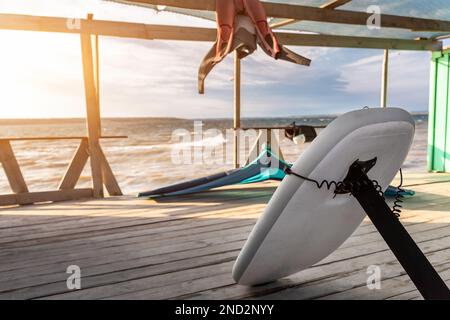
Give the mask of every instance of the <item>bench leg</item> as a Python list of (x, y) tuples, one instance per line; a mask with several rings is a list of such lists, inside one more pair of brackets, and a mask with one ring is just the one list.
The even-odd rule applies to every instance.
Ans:
[(59, 190), (67, 190), (74, 189), (77, 183), (86, 164), (89, 157), (88, 146), (88, 142), (86, 138), (82, 139), (81, 143), (76, 152), (59, 185)]
[[(88, 139), (83, 139), (74, 156), (59, 186), (59, 190), (69, 190), (74, 189), (88, 160), (90, 155)], [(123, 195), (119, 185), (115, 177), (104, 153), (100, 146), (97, 149), (101, 164), (101, 169), (103, 180), (105, 186), (108, 191), (109, 195), (114, 196), (119, 196)]]
[(100, 146), (99, 150), (102, 165), (102, 169), (103, 181), (106, 188), (110, 196), (119, 196), (123, 195), (119, 185), (109, 164), (105, 155), (103, 151)]
[(14, 154), (13, 150), (9, 141), (0, 141), (0, 161), (3, 167), (12, 190), (15, 193), (28, 193), (28, 188), (21, 172), (20, 167)]

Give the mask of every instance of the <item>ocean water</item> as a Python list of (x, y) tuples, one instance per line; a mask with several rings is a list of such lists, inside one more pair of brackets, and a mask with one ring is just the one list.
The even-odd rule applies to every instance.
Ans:
[[(204, 176), (233, 168), (232, 137), (227, 129), (232, 126), (232, 121), (224, 119), (211, 119), (200, 121), (166, 118), (116, 118), (102, 120), (102, 135), (126, 135), (129, 139), (109, 140), (102, 140), (102, 147), (124, 193), (131, 194), (156, 188), (173, 183)], [(79, 143), (79, 141), (19, 141), (11, 143), (20, 164), (25, 178), (31, 191), (55, 190)], [(0, 137), (63, 136), (84, 136), (86, 132), (85, 122), (81, 119), (52, 120), (0, 120)], [(404, 171), (426, 171), (428, 118), (426, 114), (414, 115), (416, 122), (416, 135), (412, 149), (404, 165)], [(243, 119), (243, 127), (272, 126), (283, 126), (292, 123), (312, 125), (326, 125), (333, 120), (333, 116), (260, 119)], [(280, 146), (287, 161), (293, 162), (309, 144), (297, 145), (284, 137), (284, 133), (280, 131)], [(80, 179), (78, 187), (90, 187), (89, 162)], [(4, 172), (0, 169), (0, 194), (11, 193)], [(242, 146), (242, 159), (253, 139), (249, 139), (248, 143)], [(201, 122), (202, 134), (193, 135), (196, 127), (198, 131)], [(192, 153), (188, 158), (188, 150)]]

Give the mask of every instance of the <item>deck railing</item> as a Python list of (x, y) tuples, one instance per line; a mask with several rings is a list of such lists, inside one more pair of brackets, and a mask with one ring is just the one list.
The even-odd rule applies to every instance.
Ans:
[[(18, 137), (0, 138), (0, 162), (4, 170), (12, 192), (12, 194), (0, 195), (0, 206), (33, 204), (34, 203), (63, 201), (94, 197), (94, 188), (76, 189), (76, 185), (85, 166), (89, 158), (92, 154), (89, 147), (89, 137), (74, 137)], [(12, 147), (11, 142), (18, 141), (41, 141), (70, 140), (80, 140), (80, 144), (77, 149), (65, 173), (58, 186), (58, 190), (42, 192), (30, 192)], [(122, 195), (121, 190), (116, 180), (109, 164), (99, 144), (95, 146), (99, 159), (99, 164), (101, 168), (101, 180), (110, 195)], [(127, 138), (126, 136), (103, 136), (98, 139), (120, 139)]]

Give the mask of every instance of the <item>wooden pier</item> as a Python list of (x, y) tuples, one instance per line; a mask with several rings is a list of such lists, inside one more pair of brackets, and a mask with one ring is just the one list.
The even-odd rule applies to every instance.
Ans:
[[(231, 277), (232, 266), (252, 227), (276, 188), (277, 183), (270, 182), (253, 185), (230, 187), (200, 194), (156, 201), (141, 199), (129, 196), (8, 208), (0, 210), (0, 299), (255, 299), (421, 299), (420, 295), (371, 223), (366, 219), (353, 235), (334, 253), (310, 269), (271, 284), (252, 288), (236, 285)], [(408, 174), (405, 182), (418, 193), (415, 197), (407, 198), (401, 220), (416, 241), (445, 280), (450, 283), (450, 174)], [(66, 271), (71, 264), (81, 267), (81, 290), (68, 290), (66, 281), (69, 276)], [(381, 267), (381, 290), (369, 290), (366, 285), (368, 276), (367, 271), (372, 264)]]

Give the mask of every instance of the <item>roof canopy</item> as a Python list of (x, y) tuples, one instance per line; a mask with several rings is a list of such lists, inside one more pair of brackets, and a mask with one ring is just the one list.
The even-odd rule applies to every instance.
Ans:
[[(313, 33), (328, 35), (352, 36), (378, 38), (413, 39), (421, 38), (432, 39), (450, 34), (450, 8), (448, 0), (399, 0), (395, 1), (389, 0), (353, 0), (287, 0), (274, 0), (266, 1), (262, 0), (271, 19), (271, 25), (275, 28), (293, 31)], [(215, 0), (107, 0), (111, 1), (148, 7), (156, 10), (160, 9), (215, 21)], [(379, 9), (381, 13), (381, 29), (368, 29), (367, 20), (371, 14), (367, 13), (370, 8), (375, 10)]]
[[(366, 12), (372, 0), (327, 0), (330, 2), (319, 5), (319, 0), (270, 0), (275, 2), (262, 1), (266, 11), (271, 20), (271, 27), (281, 29), (275, 33), (282, 44), (289, 46), (317, 46), (328, 47), (439, 51), (443, 49), (440, 38), (450, 35), (450, 9), (446, 0), (395, 0), (376, 0), (381, 12), (380, 29), (370, 30), (366, 24), (373, 14)], [(216, 29), (210, 28), (160, 25), (89, 19), (78, 19), (76, 28), (67, 23), (74, 18), (62, 17), (32, 16), (12, 14), (0, 14), (0, 29), (85, 34), (155, 40), (212, 41), (216, 40)], [(165, 10), (211, 20), (215, 19), (216, 0), (103, 0), (148, 7), (157, 10)]]

